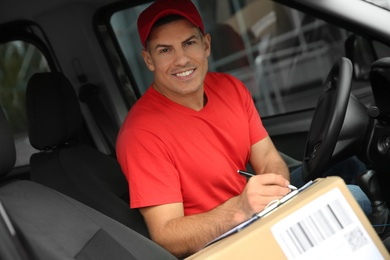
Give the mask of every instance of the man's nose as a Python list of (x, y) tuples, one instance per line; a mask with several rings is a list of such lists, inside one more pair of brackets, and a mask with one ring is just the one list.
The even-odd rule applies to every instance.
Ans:
[(183, 66), (189, 63), (190, 59), (187, 52), (185, 50), (181, 49), (177, 49), (175, 52), (175, 58), (174, 62), (176, 66)]

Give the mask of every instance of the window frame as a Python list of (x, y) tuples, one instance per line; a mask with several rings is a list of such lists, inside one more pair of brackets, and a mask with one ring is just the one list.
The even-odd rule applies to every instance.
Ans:
[[(22, 20), (24, 21), (16, 21), (0, 26), (0, 44), (3, 44), (18, 41), (33, 45), (45, 59), (48, 67), (50, 71), (59, 71), (60, 68), (57, 61), (51, 46), (47, 38), (40, 27), (34, 22)], [(29, 168), (29, 159), (32, 153), (37, 152), (26, 140), (28, 136), (27, 122), (26, 124), (26, 130), (19, 133), (15, 133), (13, 132), (16, 149), (16, 159), (15, 168), (10, 176), (18, 175), (17, 176), (26, 174), (26, 168)]]

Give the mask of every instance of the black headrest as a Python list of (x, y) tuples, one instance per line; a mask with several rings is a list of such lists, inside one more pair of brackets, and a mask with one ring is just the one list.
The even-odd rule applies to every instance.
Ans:
[(27, 85), (26, 94), (26, 104), (28, 128), (30, 142), (35, 149), (44, 150), (63, 145), (75, 139), (80, 132), (82, 125), (82, 119), (81, 112), (76, 93), (70, 82), (62, 73), (55, 72), (35, 73), (30, 79)]
[(0, 177), (3, 177), (13, 169), (15, 163), (16, 155), (15, 147), (12, 132), (9, 124), (7, 119), (1, 106), (0, 107)]

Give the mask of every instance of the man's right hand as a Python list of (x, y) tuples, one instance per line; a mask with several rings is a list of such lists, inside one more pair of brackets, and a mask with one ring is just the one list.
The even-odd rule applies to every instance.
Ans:
[(243, 211), (245, 220), (249, 218), (254, 214), (264, 209), (271, 201), (280, 199), (282, 197), (287, 194), (290, 190), (287, 186), (289, 185), (289, 181), (282, 176), (277, 174), (271, 173), (265, 173), (250, 178), (246, 186), (241, 195), (240, 194), (237, 198), (238, 207)]

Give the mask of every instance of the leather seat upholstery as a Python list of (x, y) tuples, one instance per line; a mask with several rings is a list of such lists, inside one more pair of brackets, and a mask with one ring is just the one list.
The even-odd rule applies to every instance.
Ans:
[(129, 195), (127, 182), (117, 161), (112, 157), (102, 153), (90, 146), (78, 141), (83, 125), (82, 116), (80, 107), (75, 90), (69, 81), (62, 73), (52, 72), (34, 74), (28, 82), (26, 93), (26, 102), (29, 138), (33, 147), (41, 151), (31, 156), (30, 160), (32, 180), (61, 192), (97, 210), (118, 221), (148, 238), (148, 231), (141, 214), (136, 210), (129, 207)]

